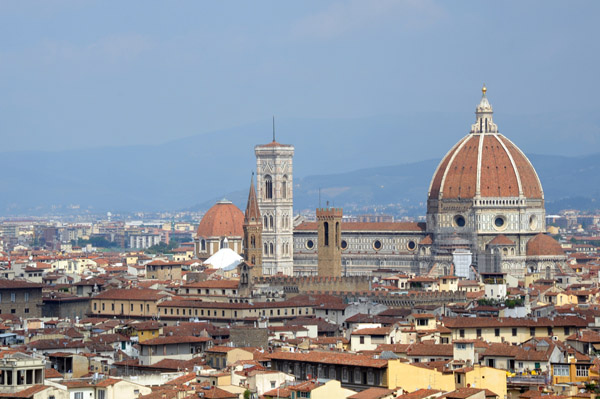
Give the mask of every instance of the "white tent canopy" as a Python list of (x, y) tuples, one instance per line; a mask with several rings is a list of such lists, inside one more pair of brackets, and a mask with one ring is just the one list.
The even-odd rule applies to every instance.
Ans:
[(222, 248), (217, 252), (203, 262), (203, 265), (209, 265), (217, 269), (232, 270), (238, 266), (242, 261), (243, 257), (238, 254), (234, 251), (229, 248)]

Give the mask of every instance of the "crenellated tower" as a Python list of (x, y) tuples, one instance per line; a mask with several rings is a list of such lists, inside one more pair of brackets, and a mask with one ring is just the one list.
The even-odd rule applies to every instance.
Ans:
[(341, 246), (341, 225), (343, 213), (342, 208), (319, 208), (316, 212), (318, 227), (318, 275), (321, 277), (342, 277), (341, 258), (342, 249)]

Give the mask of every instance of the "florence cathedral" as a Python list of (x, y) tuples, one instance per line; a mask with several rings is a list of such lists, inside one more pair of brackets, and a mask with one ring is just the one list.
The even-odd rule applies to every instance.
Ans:
[[(480, 274), (502, 274), (521, 279), (528, 273), (537, 273), (549, 279), (566, 269), (566, 257), (559, 243), (546, 234), (544, 196), (540, 180), (532, 164), (521, 150), (500, 132), (493, 120), (493, 110), (483, 86), (481, 99), (476, 108), (476, 119), (468, 134), (458, 141), (441, 160), (432, 177), (427, 195), (426, 223), (408, 222), (343, 222), (341, 209), (334, 212), (340, 219), (335, 224), (339, 238), (335, 243), (341, 253), (341, 276), (365, 275), (383, 269), (400, 273), (433, 277), (451, 275), (470, 279)], [(277, 143), (274, 136), (272, 143), (255, 147), (257, 163), (256, 192), (252, 181), (248, 202), (253, 211), (246, 210), (246, 217), (240, 212), (223, 211), (226, 221), (219, 221), (212, 208), (207, 212), (214, 226), (230, 226), (229, 230), (236, 232), (234, 237), (219, 237), (215, 228), (214, 236), (207, 236), (206, 222), (201, 222), (196, 239), (197, 249), (203, 248), (201, 243), (211, 239), (221, 243), (227, 238), (238, 250), (240, 239), (249, 251), (261, 253), (259, 266), (263, 275), (318, 275), (319, 245), (329, 245), (320, 234), (319, 222), (304, 222), (294, 225), (292, 164), (295, 147)], [(242, 230), (253, 231), (243, 238)], [(213, 207), (224, 207), (221, 202)]]

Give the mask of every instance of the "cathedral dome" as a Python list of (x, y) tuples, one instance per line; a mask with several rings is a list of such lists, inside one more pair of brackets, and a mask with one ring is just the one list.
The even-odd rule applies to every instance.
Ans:
[(197, 234), (198, 237), (243, 237), (243, 229), (244, 215), (241, 210), (228, 200), (221, 200), (208, 210), (202, 219), (198, 227)]
[(435, 171), (429, 190), (429, 199), (508, 198), (523, 197), (529, 199), (543, 199), (542, 187), (536, 172), (529, 160), (519, 148), (500, 133), (492, 119), (493, 110), (486, 96), (485, 85), (482, 98), (476, 109), (476, 123), (472, 125), (471, 132), (457, 143), (444, 157)]
[(563, 249), (559, 243), (555, 239), (548, 235), (543, 233), (539, 233), (527, 242), (526, 251), (526, 256), (564, 256), (565, 254)]

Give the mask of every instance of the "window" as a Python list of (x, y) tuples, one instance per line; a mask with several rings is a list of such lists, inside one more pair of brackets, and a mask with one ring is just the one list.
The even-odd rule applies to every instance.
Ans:
[(548, 336), (552, 336), (553, 334), (553, 328), (551, 327), (547, 327)]
[(359, 384), (362, 383), (362, 374), (360, 369), (356, 368), (354, 372), (354, 382)]
[(98, 310), (97, 309), (97, 304), (95, 301), (93, 305), (94, 311)]
[(29, 308), (25, 308), (24, 311), (24, 313), (29, 313)]
[(276, 386), (276, 382), (274, 381), (270, 381), (271, 389), (274, 389)]
[(96, 398), (101, 399), (106, 399), (106, 391), (104, 390), (98, 390), (98, 397)]
[(16, 295), (13, 291), (13, 293), (11, 293), (11, 302), (16, 302)]
[(324, 222), (323, 227), (324, 225), (324, 246), (329, 246), (329, 226), (328, 222)]
[(500, 336), (500, 330), (499, 328), (495, 328), (494, 333), (495, 331), (495, 336), (498, 337)]
[(360, 336), (360, 344), (364, 344), (365, 342), (364, 336)]
[(535, 327), (530, 327), (530, 336), (535, 336)]
[(114, 311), (115, 309), (115, 305), (113, 302), (111, 305), (111, 310)]
[(286, 199), (287, 197), (287, 176), (283, 176), (282, 184), (281, 186), (281, 190), (282, 198)]
[(348, 370), (347, 368), (343, 368), (342, 371), (342, 382), (347, 382), (349, 381)]
[(569, 376), (569, 365), (554, 365), (554, 373), (553, 371), (554, 376)]
[(564, 332), (565, 336), (571, 335), (570, 334), (570, 328), (566, 326), (565, 328), (564, 326)]
[(476, 331), (476, 335), (479, 339), (482, 335), (482, 331), (481, 328), (477, 328)]
[(464, 338), (465, 336), (465, 331), (464, 329), (460, 329), (459, 332), (459, 334), (460, 338)]
[(270, 175), (266, 175), (265, 178), (264, 182), (265, 184), (265, 199), (272, 199), (273, 197), (273, 184), (272, 179)]
[(576, 368), (576, 376), (579, 377), (588, 377), (589, 375), (589, 369), (587, 366), (583, 365), (577, 365)]
[(512, 328), (512, 336), (515, 337), (517, 336), (517, 328)]
[(29, 302), (29, 292), (25, 292), (24, 295), (24, 300), (25, 302)]
[(75, 392), (74, 395), (74, 399), (83, 399), (83, 392)]
[(367, 384), (369, 385), (373, 385), (374, 383), (375, 378), (374, 374), (375, 373), (371, 370), (367, 372)]
[(466, 344), (464, 343), (457, 343), (456, 346), (457, 349), (461, 350), (465, 350), (466, 348)]

